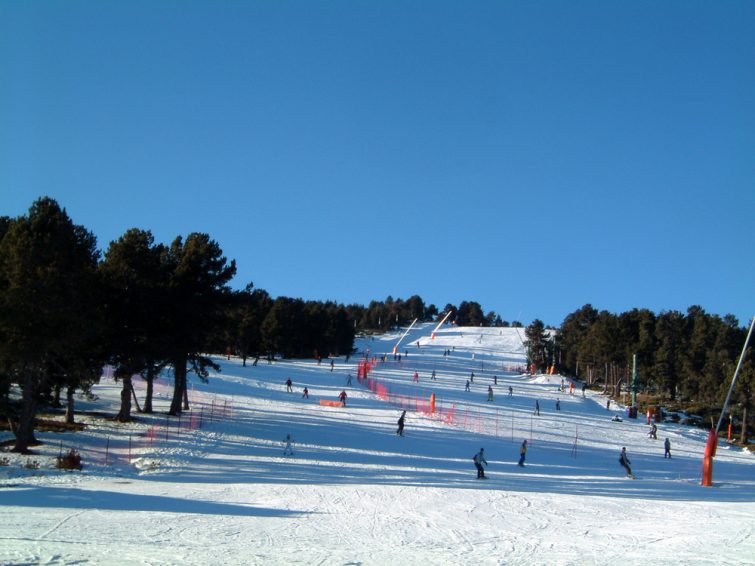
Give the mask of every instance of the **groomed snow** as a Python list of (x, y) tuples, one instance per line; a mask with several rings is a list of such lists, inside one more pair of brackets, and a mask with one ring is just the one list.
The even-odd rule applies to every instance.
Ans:
[[(332, 372), (328, 360), (280, 361), (242, 367), (240, 359), (217, 359), (223, 369), (206, 383), (192, 382), (192, 410), (179, 421), (165, 417), (172, 386), (169, 375), (156, 387), (156, 415), (138, 415), (135, 423), (119, 424), (101, 416), (78, 415), (87, 428), (76, 434), (38, 433), (44, 444), (30, 457), (2, 452), (7, 465), (0, 467), (0, 564), (387, 564), (755, 564), (755, 456), (733, 446), (720, 444), (714, 465), (714, 487), (699, 486), (706, 430), (660, 423), (657, 441), (648, 438), (646, 419), (628, 420), (623, 405), (606, 409), (606, 398), (593, 392), (560, 392), (561, 376), (526, 376), (515, 370), (524, 365), (521, 329), (445, 328), (431, 341), (432, 324), (414, 329), (400, 344), (401, 363), (391, 353), (401, 333), (358, 340), (359, 355), (335, 359)], [(78, 399), (78, 410), (115, 415), (119, 396), (118, 385), (106, 376), (94, 390), (97, 400)], [(356, 364), (367, 349), (373, 356), (389, 355), (370, 375), (393, 394), (389, 403), (356, 380)], [(81, 452), (84, 468), (80, 473), (55, 470), (55, 458), (72, 447)], [(489, 463), (487, 480), (476, 480), (471, 456), (483, 446)], [(637, 479), (626, 479), (617, 458), (626, 445)], [(322, 406), (320, 400), (334, 400), (343, 388), (348, 394), (346, 408)], [(396, 436), (396, 422), (402, 410), (398, 403), (408, 408), (405, 437)], [(516, 466), (522, 439), (529, 440), (526, 468)], [(436, 415), (415, 411), (426, 406), (430, 393), (436, 393)], [(285, 435), (293, 436), (294, 456), (283, 456)], [(671, 440), (673, 459), (663, 459), (663, 438)], [(291, 377), (295, 392), (286, 393), (284, 381)], [(541, 416), (533, 416), (535, 400), (540, 400)], [(494, 387), (494, 401), (487, 401), (488, 385)], [(474, 372), (470, 392), (463, 387)], [(301, 398), (306, 385), (311, 398)], [(143, 400), (143, 382), (136, 384)]]

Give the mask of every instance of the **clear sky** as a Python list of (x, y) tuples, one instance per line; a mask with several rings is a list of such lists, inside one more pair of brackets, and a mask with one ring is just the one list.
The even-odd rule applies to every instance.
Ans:
[(555, 323), (585, 304), (617, 313), (636, 308), (685, 311), (692, 304), (715, 314), (735, 314), (743, 327), (755, 313), (755, 182), (755, 1), (510, 1), (470, 2), (414, 1), (74, 1), (0, 2), (0, 215), (23, 215), (38, 196), (50, 195), (97, 236), (101, 250), (131, 227), (150, 229), (161, 243), (191, 232), (208, 232), (237, 263), (236, 288), (251, 282), (273, 295), (361, 304), (419, 294), (428, 305), (476, 301), (510, 321)]

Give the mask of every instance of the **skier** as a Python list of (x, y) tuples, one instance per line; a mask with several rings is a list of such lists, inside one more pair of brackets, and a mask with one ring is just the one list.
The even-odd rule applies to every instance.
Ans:
[(671, 459), (671, 444), (669, 438), (666, 438), (664, 444), (664, 448), (665, 452), (664, 455), (664, 459), (667, 458)]
[(352, 383), (352, 375), (349, 373), (347, 377), (347, 380), (346, 385), (351, 385)]
[(488, 394), (487, 401), (493, 401), (493, 391), (492, 386), (489, 385), (488, 388)]
[(582, 396), (584, 399), (585, 395), (586, 389), (587, 388), (587, 384), (585, 382), (582, 387)]
[(433, 370), (431, 376), (431, 380), (436, 380), (436, 374), (435, 370)]
[(494, 375), (494, 384), (497, 385), (497, 376)]
[(342, 405), (342, 406), (346, 406), (346, 401), (347, 395), (344, 389), (342, 391), (339, 395), (339, 400), (341, 401)]
[(474, 383), (474, 372), (471, 372), (470, 378), (470, 382), (473, 383)]
[(396, 435), (403, 436), (404, 425), (406, 410), (404, 410), (401, 416), (398, 420), (398, 427)]
[(305, 386), (303, 390), (303, 393), (302, 398), (309, 398), (309, 392), (307, 387)]
[(289, 378), (288, 378), (285, 383), (287, 392), (293, 392), (292, 384), (292, 380)]
[(559, 411), (560, 411), (560, 401), (561, 400), (557, 399), (556, 404), (556, 410)]
[(632, 471), (630, 467), (631, 462), (630, 462), (626, 453), (626, 448), (622, 446), (622, 451), (619, 460), (621, 465), (626, 471), (628, 477), (634, 478)]
[(508, 389), (509, 395), (509, 396), (513, 396), (513, 387), (511, 386), (510, 385)]
[(287, 435), (284, 441), (285, 445), (283, 453), (284, 457), (286, 455), (292, 455), (294, 454), (292, 445), (293, 443), (293, 439), (290, 434), (287, 434)]
[(488, 464), (484, 457), (484, 448), (481, 448), (479, 452), (473, 456), (473, 460), (477, 469), (477, 479), (485, 479), (486, 477), (484, 471), (483, 464), (487, 465)]
[(333, 372), (334, 366), (334, 360), (330, 360), (330, 372)]
[(536, 400), (535, 408), (535, 412), (533, 413), (537, 416), (540, 416), (540, 411), (539, 400)]
[(527, 440), (525, 439), (522, 443), (520, 449), (520, 458), (517, 466), (524, 467), (524, 464), (526, 455), (527, 447)]
[(657, 426), (653, 423), (650, 430), (648, 433), (648, 437), (652, 439), (657, 439)]
[(470, 382), (471, 381), (467, 380), (465, 386), (465, 391), (470, 391)]
[(413, 377), (413, 381), (415, 382), (419, 382), (419, 375), (417, 371), (415, 371)]
[(611, 398), (607, 399), (606, 408), (608, 410), (610, 410), (610, 406), (611, 400), (609, 399)]

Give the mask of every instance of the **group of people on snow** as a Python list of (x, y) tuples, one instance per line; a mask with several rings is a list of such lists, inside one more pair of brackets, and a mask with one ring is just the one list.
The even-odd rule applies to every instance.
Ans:
[[(474, 455), (473, 461), (477, 471), (477, 479), (486, 479), (484, 467), (488, 465), (487, 461), (484, 454), (484, 448), (480, 448), (479, 452)], [(528, 446), (526, 438), (520, 446), (520, 457), (517, 466), (524, 467), (525, 458)]]
[[(487, 479), (484, 466), (488, 466), (483, 447), (473, 457), (478, 479)], [(629, 458), (627, 454), (626, 447), (622, 447), (619, 459), (620, 464), (628, 477), (634, 478)], [(528, 442), (525, 438), (519, 448), (519, 455), (518, 466), (524, 467), (528, 448)], [(404, 410), (398, 420), (396, 434), (403, 437), (407, 411)], [(293, 455), (293, 439), (289, 433), (285, 439), (284, 455)], [(671, 443), (667, 437), (664, 442), (664, 459), (671, 458)], [(657, 426), (653, 423), (648, 433), (648, 438), (657, 439)], [(348, 396), (343, 389), (337, 397), (344, 407)], [(293, 383), (289, 377), (285, 382), (286, 392), (293, 392)], [(474, 379), (474, 373), (471, 373), (470, 378), (466, 383), (465, 390), (469, 391)], [(487, 390), (488, 394), (487, 401), (493, 401), (493, 388), (489, 385)], [(540, 407), (539, 400), (535, 400), (535, 415), (540, 415)], [(302, 398), (309, 398), (308, 388), (304, 386)], [(413, 377), (414, 382), (419, 380), (418, 374), (415, 370)], [(508, 390), (509, 396), (513, 396), (513, 388), (509, 385)], [(560, 410), (560, 400), (556, 399), (556, 410)], [(606, 409), (610, 409), (611, 400), (607, 399)], [(586, 388), (583, 384), (582, 393), (584, 397)], [(347, 384), (351, 383), (351, 375), (349, 374)], [(435, 371), (433, 370), (431, 379), (435, 379)], [(613, 420), (621, 421), (620, 417)], [(331, 360), (331, 372), (333, 365)]]
[[(345, 390), (342, 390), (338, 396), (338, 399), (344, 407), (346, 404), (346, 400), (348, 396)], [(284, 383), (287, 392), (293, 392), (293, 383), (290, 377)], [(309, 399), (309, 389), (305, 386), (303, 389), (302, 399), (303, 398)], [(349, 373), (347, 380), (347, 384), (351, 384), (352, 377)]]

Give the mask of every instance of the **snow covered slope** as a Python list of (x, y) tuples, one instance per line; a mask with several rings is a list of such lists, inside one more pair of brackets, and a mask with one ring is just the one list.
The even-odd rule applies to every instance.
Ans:
[[(755, 564), (755, 457), (735, 447), (720, 446), (714, 467), (714, 488), (699, 487), (705, 430), (662, 423), (657, 441), (648, 439), (645, 419), (613, 422), (613, 415), (626, 415), (623, 406), (606, 409), (605, 398), (593, 393), (561, 391), (561, 376), (527, 376), (513, 370), (524, 365), (522, 338), (515, 329), (445, 328), (431, 341), (432, 325), (422, 325), (406, 336), (393, 356), (400, 333), (359, 340), (359, 355), (335, 360), (332, 372), (328, 361), (298, 360), (242, 366), (239, 359), (218, 359), (223, 369), (206, 384), (193, 383), (192, 409), (179, 420), (165, 416), (171, 393), (170, 375), (157, 386), (156, 415), (138, 415), (135, 423), (121, 424), (100, 417), (80, 416), (88, 429), (76, 434), (39, 433), (45, 444), (30, 458), (4, 452), (7, 466), (0, 466), (0, 563), (7, 564), (557, 564)], [(80, 400), (79, 408), (115, 414), (119, 387), (107, 376), (94, 390), (98, 400)], [(73, 447), (82, 454), (82, 472), (56, 471), (55, 457)], [(476, 480), (472, 457), (483, 446), (488, 457), (487, 481)], [(368, 382), (357, 380), (357, 362), (364, 353), (377, 360)], [(622, 446), (626, 446), (637, 480), (627, 479), (617, 460)], [(343, 389), (348, 395), (345, 407), (323, 406), (320, 401), (334, 401)], [(518, 468), (519, 445), (528, 439), (527, 467)], [(396, 436), (396, 420), (407, 409), (405, 437)], [(293, 437), (293, 456), (283, 456), (285, 436)], [(671, 440), (673, 459), (664, 459), (662, 441)], [(436, 413), (427, 413), (431, 394), (436, 398)], [(285, 392), (288, 377), (293, 381), (294, 393)], [(475, 374), (468, 392), (463, 386)], [(532, 414), (537, 400), (541, 415)]]

